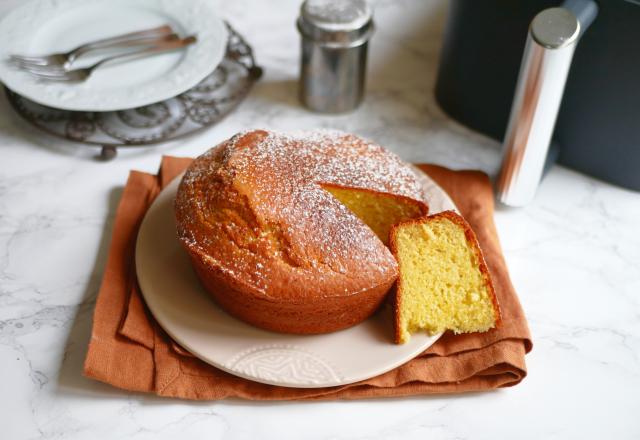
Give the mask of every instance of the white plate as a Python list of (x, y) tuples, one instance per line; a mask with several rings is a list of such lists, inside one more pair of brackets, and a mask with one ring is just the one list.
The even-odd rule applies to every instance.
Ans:
[[(192, 268), (188, 256), (177, 240), (173, 203), (181, 175), (163, 190), (149, 209), (140, 228), (136, 248), (136, 266), (139, 285), (149, 309), (163, 329), (176, 341), (200, 359), (226, 372), (258, 382), (289, 387), (310, 388), (343, 385), (367, 379), (386, 372), (408, 361), (432, 345), (441, 335), (429, 336), (425, 333), (414, 334), (408, 343), (399, 346), (393, 343), (393, 327), (390, 310), (384, 308), (365, 321), (351, 328), (330, 334), (306, 336), (279, 334), (259, 329), (232, 317), (219, 308), (200, 284)], [(445, 192), (429, 179), (427, 183), (431, 213), (456, 208)]]
[[(215, 69), (224, 56), (227, 42), (227, 28), (214, 9), (215, 2), (203, 0), (33, 0), (13, 10), (0, 21), (0, 80), (13, 91), (35, 102), (59, 109), (83, 111), (112, 111), (147, 105), (173, 97), (193, 87)], [(166, 23), (171, 24), (181, 36), (196, 34), (198, 42), (182, 51), (154, 56), (115, 65), (107, 65), (96, 70), (86, 82), (77, 84), (44, 82), (18, 69), (8, 61), (9, 54), (40, 55), (69, 50), (81, 44), (102, 38), (155, 27)], [(77, 66), (86, 65), (97, 59), (79, 59)]]

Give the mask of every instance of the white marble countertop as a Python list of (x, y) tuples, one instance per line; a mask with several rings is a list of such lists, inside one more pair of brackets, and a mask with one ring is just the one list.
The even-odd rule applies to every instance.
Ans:
[[(365, 104), (352, 115), (321, 116), (304, 111), (297, 103), (298, 37), (294, 25), (298, 0), (267, 2), (242, 0), (220, 3), (221, 11), (253, 44), (266, 74), (245, 103), (219, 126), (180, 142), (122, 153), (109, 164), (93, 160), (95, 150), (56, 140), (31, 129), (12, 112), (3, 96), (0, 102), (0, 437), (4, 439), (173, 439), (177, 438), (348, 439), (533, 439), (640, 438), (640, 195), (592, 179), (556, 165), (543, 182), (535, 201), (525, 209), (498, 210), (496, 220), (510, 271), (528, 317), (534, 340), (534, 350), (527, 358), (529, 376), (514, 388), (479, 394), (346, 402), (308, 403), (256, 403), (241, 401), (193, 403), (128, 393), (80, 376), (90, 330), (92, 312), (105, 261), (117, 201), (130, 168), (154, 172), (161, 154), (193, 156), (240, 130), (251, 127), (286, 129), (334, 127), (366, 136), (397, 152), (406, 160), (434, 162), (456, 168), (478, 168), (494, 172), (498, 158), (498, 144), (449, 120), (435, 104), (432, 94), (446, 3), (434, 0), (382, 0), (375, 2), (378, 27), (371, 49), (369, 85)], [(21, 0), (0, 0), (1, 14)]]

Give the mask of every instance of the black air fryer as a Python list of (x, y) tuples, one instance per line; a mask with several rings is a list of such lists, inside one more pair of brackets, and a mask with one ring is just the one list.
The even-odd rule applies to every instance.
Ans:
[[(581, 27), (581, 34), (575, 48), (550, 145), (558, 149), (558, 162), (601, 179), (635, 190), (640, 190), (640, 0), (601, 0), (592, 4), (591, 16)], [(504, 140), (528, 33), (534, 16), (545, 9), (560, 6), (561, 2), (544, 0), (451, 0), (436, 88), (436, 97), (441, 106), (451, 117), (472, 128), (499, 140)]]

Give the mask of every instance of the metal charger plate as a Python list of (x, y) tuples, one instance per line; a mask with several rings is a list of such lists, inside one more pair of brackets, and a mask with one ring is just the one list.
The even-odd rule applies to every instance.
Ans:
[(52, 135), (80, 143), (102, 147), (100, 155), (103, 159), (110, 159), (116, 156), (118, 147), (142, 146), (175, 140), (213, 125), (220, 121), (238, 105), (246, 96), (255, 82), (262, 76), (262, 70), (256, 63), (251, 46), (227, 23), (229, 38), (225, 55), (221, 63), (212, 73), (191, 89), (173, 98), (146, 106), (130, 109), (106, 112), (82, 112), (61, 110), (41, 105), (27, 99), (5, 87), (6, 94), (11, 105), (18, 114), (31, 124)]

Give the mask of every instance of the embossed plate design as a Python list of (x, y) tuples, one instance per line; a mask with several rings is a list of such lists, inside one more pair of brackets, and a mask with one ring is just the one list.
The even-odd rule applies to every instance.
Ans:
[[(148, 307), (158, 322), (169, 335), (186, 349), (204, 361), (226, 372), (258, 382), (289, 387), (310, 388), (344, 385), (367, 379), (386, 372), (408, 361), (432, 345), (441, 335), (429, 336), (424, 333), (415, 333), (407, 344), (395, 345), (392, 340), (393, 328), (390, 310), (383, 308), (367, 320), (351, 328), (330, 334), (306, 336), (279, 334), (259, 329), (232, 317), (219, 308), (199, 283), (188, 258), (177, 239), (173, 203), (181, 175), (163, 190), (149, 209), (139, 231), (135, 255), (138, 281)], [(425, 185), (428, 189), (431, 212), (456, 208), (445, 192), (425, 175)]]
[[(182, 0), (178, 1), (136, 0), (31, 0), (10, 11), (0, 22), (0, 80), (13, 91), (35, 102), (58, 109), (81, 111), (113, 111), (143, 106), (173, 97), (193, 87), (214, 70), (223, 58), (227, 41), (226, 27), (216, 12), (215, 3), (208, 0)], [(40, 55), (69, 50), (81, 44), (102, 38), (153, 27), (169, 23), (181, 35), (197, 35), (198, 42), (185, 50), (102, 67), (83, 83), (75, 84), (42, 81), (17, 68), (8, 61), (9, 54)], [(78, 60), (77, 67), (89, 65), (101, 56), (96, 55)]]

